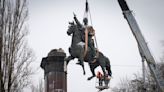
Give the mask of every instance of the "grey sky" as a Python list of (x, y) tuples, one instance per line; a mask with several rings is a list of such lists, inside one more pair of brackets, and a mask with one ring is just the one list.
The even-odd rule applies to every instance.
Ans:
[[(93, 25), (96, 31), (96, 35), (99, 48), (111, 61), (113, 75), (113, 79), (111, 81), (110, 86), (112, 87), (116, 86), (120, 79), (120, 78), (124, 77), (133, 78), (133, 74), (137, 72), (141, 72), (141, 59), (139, 55), (137, 46), (136, 42), (126, 21), (123, 17), (122, 12), (118, 4), (117, 0), (88, 0), (90, 6), (92, 17)], [(71, 37), (66, 34), (68, 26), (68, 21), (73, 21), (73, 12), (75, 13), (80, 21), (82, 21), (85, 6), (85, 0), (29, 0), (29, 30), (30, 28), (29, 43), (31, 47), (32, 47), (36, 54), (37, 59), (34, 63), (33, 66), (38, 69), (37, 74), (35, 75), (33, 80), (38, 81), (38, 79), (43, 79), (43, 70), (39, 68), (42, 57), (46, 57), (48, 53), (51, 49), (58, 48), (63, 48), (68, 55), (68, 48), (71, 43)], [(162, 54), (161, 40), (164, 40), (164, 17), (163, 19), (164, 13), (164, 0), (126, 0), (130, 8), (134, 13), (134, 15), (147, 42), (150, 49), (157, 61), (158, 61)], [(85, 65), (87, 75), (83, 76), (81, 67), (76, 65), (77, 60), (73, 60), (68, 66), (68, 92), (92, 92), (96, 91), (95, 86), (95, 79), (91, 80), (92, 81), (87, 81), (87, 77), (91, 75), (87, 63)], [(108, 92), (108, 90), (102, 92)], [(98, 68), (96, 71), (100, 69)]]

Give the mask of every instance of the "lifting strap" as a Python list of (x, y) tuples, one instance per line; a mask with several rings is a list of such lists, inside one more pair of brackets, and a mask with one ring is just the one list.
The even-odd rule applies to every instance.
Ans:
[(87, 53), (88, 49), (88, 28), (86, 26), (85, 31), (85, 48), (83, 57), (85, 57)]
[[(86, 0), (86, 4), (85, 2), (86, 5), (83, 19), (86, 18), (88, 19), (88, 13), (89, 15), (92, 28), (93, 26), (91, 14), (89, 7), (88, 1)], [(85, 47), (84, 56), (85, 58), (88, 48), (88, 27), (89, 26), (85, 25)], [(96, 55), (98, 58), (99, 54), (98, 52), (99, 52), (97, 41), (96, 39), (96, 35), (94, 35), (94, 41), (95, 39), (94, 43), (95, 41), (95, 47), (97, 47), (97, 51)], [(94, 60), (94, 62), (95, 62), (95, 61)]]
[[(85, 48), (83, 57), (85, 57), (87, 53), (88, 49), (88, 33), (87, 24), (86, 26), (84, 22), (85, 28)], [(88, 19), (88, 12), (89, 8), (88, 5), (88, 1), (86, 0), (85, 6), (85, 10), (83, 20), (84, 18)]]

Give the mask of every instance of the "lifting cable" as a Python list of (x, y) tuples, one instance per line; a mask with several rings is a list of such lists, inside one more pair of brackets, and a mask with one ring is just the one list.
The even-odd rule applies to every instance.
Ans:
[[(91, 26), (93, 27), (93, 25), (91, 13), (89, 7), (88, 0), (86, 0), (86, 5), (83, 19), (86, 18), (88, 19), (88, 14), (89, 14)], [(96, 35), (94, 35), (95, 45), (96, 45), (95, 48), (96, 46), (99, 51), (98, 46), (96, 38)]]

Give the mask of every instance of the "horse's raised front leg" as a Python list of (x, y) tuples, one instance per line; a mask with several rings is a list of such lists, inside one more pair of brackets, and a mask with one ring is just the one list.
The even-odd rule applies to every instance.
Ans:
[(79, 59), (79, 63), (75, 63), (82, 66), (83, 71), (83, 75), (85, 75), (86, 74), (84, 66), (84, 62), (80, 60)]
[(77, 61), (79, 61), (79, 65), (81, 65), (83, 70), (83, 75), (85, 75), (86, 74), (84, 66), (83, 58), (81, 58)]
[(74, 59), (74, 57), (70, 56), (69, 56), (64, 59), (67, 63), (68, 64), (70, 60)]
[(84, 66), (84, 64), (82, 65), (83, 71), (83, 75), (85, 75), (86, 74)]

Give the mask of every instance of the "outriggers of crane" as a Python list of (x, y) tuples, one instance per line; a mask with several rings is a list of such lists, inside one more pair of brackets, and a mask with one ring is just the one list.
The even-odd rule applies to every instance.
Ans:
[(159, 92), (164, 92), (164, 80), (159, 72), (159, 71), (156, 65), (155, 60), (150, 51), (144, 38), (136, 21), (133, 15), (131, 10), (129, 10), (129, 8), (125, 0), (118, 0), (120, 6), (123, 12), (124, 17), (127, 21), (135, 38), (137, 42), (140, 54), (143, 60), (144, 59), (146, 61), (151, 73), (155, 80), (159, 90)]

